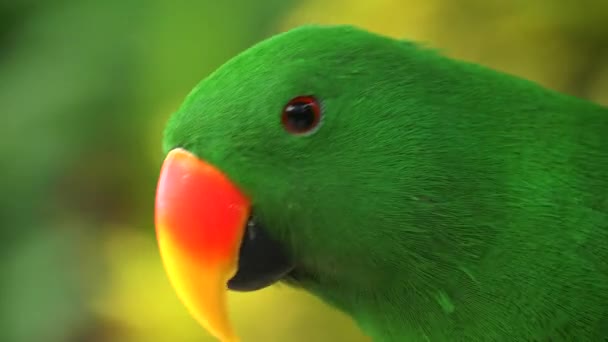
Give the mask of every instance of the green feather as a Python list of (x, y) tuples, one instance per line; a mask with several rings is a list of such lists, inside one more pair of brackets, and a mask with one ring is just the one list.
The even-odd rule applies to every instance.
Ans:
[[(284, 243), (297, 262), (297, 271), (285, 282), (306, 289), (353, 317), (362, 329), (377, 341), (485, 341), (562, 340), (599, 341), (608, 336), (608, 109), (478, 65), (450, 59), (413, 43), (395, 40), (348, 26), (306, 26), (280, 34), (256, 45), (226, 63), (196, 87), (167, 125), (164, 146), (166, 151), (180, 145), (219, 167), (252, 198), (256, 212), (271, 234)], [(322, 125), (313, 135), (292, 136), (281, 127), (280, 113), (287, 102), (298, 95), (314, 95), (321, 100), (323, 111)]]

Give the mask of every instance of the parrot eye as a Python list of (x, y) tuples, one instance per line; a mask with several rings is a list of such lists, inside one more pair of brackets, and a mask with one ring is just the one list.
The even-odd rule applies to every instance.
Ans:
[(298, 96), (289, 101), (282, 111), (281, 121), (283, 126), (287, 132), (296, 135), (305, 135), (312, 134), (318, 127), (321, 121), (321, 107), (318, 101), (313, 96)]

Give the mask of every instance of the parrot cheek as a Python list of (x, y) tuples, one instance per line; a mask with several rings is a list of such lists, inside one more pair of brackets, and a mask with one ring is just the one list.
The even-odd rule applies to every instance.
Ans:
[(228, 282), (228, 288), (235, 291), (255, 291), (271, 285), (282, 279), (294, 269), (294, 262), (287, 254), (281, 243), (269, 236), (265, 228), (252, 216), (247, 223), (246, 230), (240, 246), (237, 272)]

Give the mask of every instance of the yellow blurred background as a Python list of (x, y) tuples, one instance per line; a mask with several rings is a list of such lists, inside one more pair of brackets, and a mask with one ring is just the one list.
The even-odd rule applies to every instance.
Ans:
[[(0, 265), (0, 342), (76, 341), (116, 342), (213, 341), (181, 306), (165, 276), (154, 240), (153, 213), (154, 193), (161, 160), (160, 140), (164, 123), (195, 84), (236, 53), (273, 34), (306, 23), (350, 23), (396, 37), (415, 40), (444, 51), (447, 55), (473, 61), (534, 80), (551, 88), (608, 105), (608, 1), (525, 0), (503, 1), (471, 0), (278, 0), (178, 1), (0, 0), (0, 194), (1, 252)], [(307, 294), (278, 285), (256, 293), (230, 295), (230, 309), (236, 328), (244, 341), (367, 341), (350, 319)]]

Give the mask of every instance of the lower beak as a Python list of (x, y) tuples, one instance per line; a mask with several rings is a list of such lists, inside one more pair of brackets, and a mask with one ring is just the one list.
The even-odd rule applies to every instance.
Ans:
[(171, 151), (167, 156), (162, 168), (157, 190), (155, 219), (157, 236), (160, 252), (168, 277), (178, 296), (190, 312), (205, 328), (222, 341), (237, 341), (228, 317), (226, 298), (228, 281), (237, 273), (239, 252), (250, 210), (250, 201), (222, 172), (183, 149), (178, 148)]

